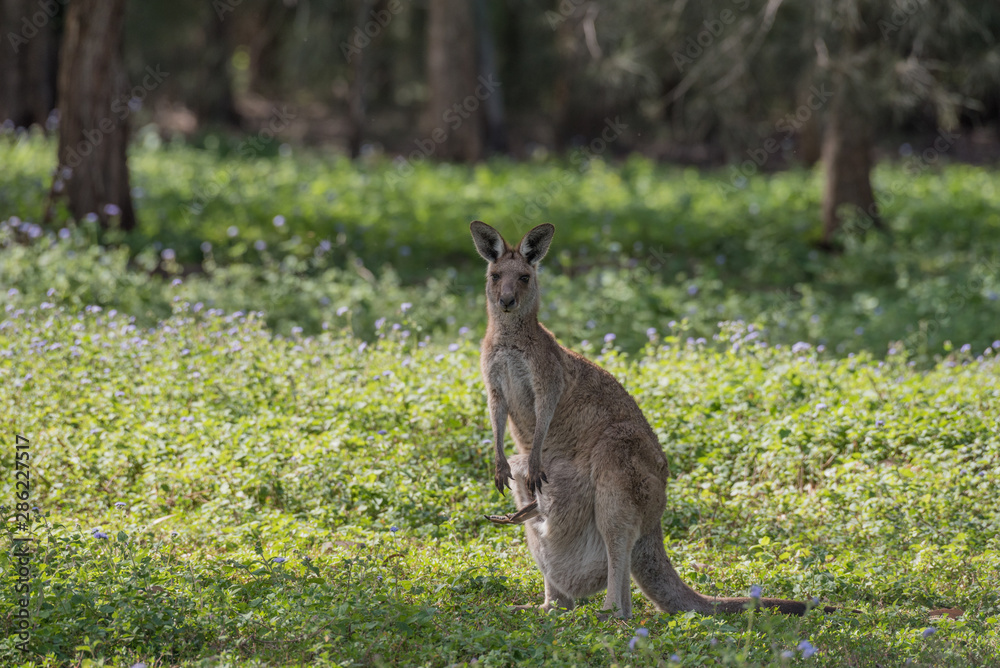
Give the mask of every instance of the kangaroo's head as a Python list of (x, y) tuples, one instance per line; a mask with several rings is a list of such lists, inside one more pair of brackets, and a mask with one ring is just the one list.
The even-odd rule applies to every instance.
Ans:
[(537, 277), (538, 264), (547, 252), (555, 230), (552, 224), (542, 224), (529, 231), (515, 248), (509, 245), (495, 229), (479, 220), (471, 223), (471, 231), (478, 252), (488, 262), (486, 291), (489, 313), (494, 317), (510, 315), (523, 317), (537, 312), (539, 296)]

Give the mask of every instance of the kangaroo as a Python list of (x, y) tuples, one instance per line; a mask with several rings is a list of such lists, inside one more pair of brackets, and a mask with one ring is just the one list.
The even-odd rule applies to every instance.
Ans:
[[(477, 251), (488, 263), (486, 288), (488, 323), (481, 349), (481, 371), (487, 392), (495, 455), (495, 485), (502, 495), (512, 479), (518, 512), (489, 519), (502, 524), (524, 524), (529, 548), (544, 578), (545, 602), (540, 609), (573, 608), (576, 599), (606, 590), (602, 616), (631, 617), (630, 577), (661, 612), (695, 611), (706, 614), (740, 612), (752, 601), (786, 614), (803, 615), (809, 607), (803, 602), (780, 599), (720, 598), (703, 595), (685, 584), (673, 567), (664, 549), (661, 519), (666, 503), (667, 461), (660, 444), (634, 399), (610, 373), (558, 343), (552, 333), (538, 322), (539, 294), (537, 267), (549, 248), (556, 228), (548, 223), (530, 230), (514, 248), (494, 228), (475, 220), (470, 227)], [(508, 425), (518, 452), (508, 460), (504, 452), (504, 434)]]

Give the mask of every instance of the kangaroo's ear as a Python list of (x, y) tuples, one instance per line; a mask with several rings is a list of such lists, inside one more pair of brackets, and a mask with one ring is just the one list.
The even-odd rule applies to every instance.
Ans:
[(480, 221), (473, 221), (470, 226), (471, 231), (478, 253), (488, 262), (494, 262), (502, 255), (506, 248), (506, 244), (501, 235), (492, 227)]
[(549, 247), (555, 231), (555, 227), (551, 224), (546, 223), (538, 226), (529, 231), (523, 238), (519, 245), (519, 251), (524, 258), (532, 265), (537, 265), (546, 254)]

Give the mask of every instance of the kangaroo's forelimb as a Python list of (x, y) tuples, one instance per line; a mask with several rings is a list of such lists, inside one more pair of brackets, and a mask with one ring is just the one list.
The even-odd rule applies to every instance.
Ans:
[(532, 495), (541, 491), (542, 483), (547, 483), (548, 479), (543, 469), (542, 463), (543, 445), (552, 420), (562, 395), (564, 382), (561, 376), (551, 376), (547, 377), (541, 374), (533, 374), (533, 388), (535, 396), (535, 425), (532, 442), (527, 479), (528, 490)]
[(511, 470), (504, 452), (504, 436), (505, 426), (508, 415), (508, 410), (506, 402), (502, 394), (496, 390), (489, 392), (488, 400), (491, 423), (494, 439), (494, 464), (495, 486), (502, 496), (505, 490), (510, 488)]

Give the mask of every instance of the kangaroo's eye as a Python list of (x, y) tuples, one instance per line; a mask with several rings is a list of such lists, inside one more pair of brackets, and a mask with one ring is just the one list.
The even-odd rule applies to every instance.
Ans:
[(494, 281), (498, 281), (500, 279), (500, 275), (495, 273), (491, 275), (491, 279)]
[(528, 283), (530, 279), (530, 275), (523, 275), (521, 276), (520, 277), (520, 281), (524, 283)]

